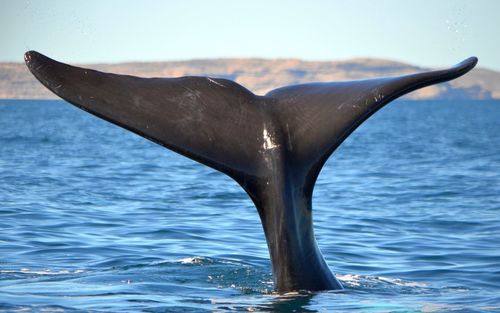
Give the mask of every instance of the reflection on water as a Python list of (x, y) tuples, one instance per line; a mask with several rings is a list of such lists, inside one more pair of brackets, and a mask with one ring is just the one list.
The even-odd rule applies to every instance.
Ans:
[(379, 112), (351, 136), (327, 163), (320, 176), (314, 194), (313, 205), (316, 235), (326, 259), (347, 290), (338, 292), (274, 294), (268, 252), (258, 216), (251, 202), (238, 185), (223, 175), (186, 159), (82, 112), (60, 101), (0, 101), (0, 312), (24, 311), (91, 312), (332, 312), (499, 312), (500, 211), (500, 102), (397, 102)]

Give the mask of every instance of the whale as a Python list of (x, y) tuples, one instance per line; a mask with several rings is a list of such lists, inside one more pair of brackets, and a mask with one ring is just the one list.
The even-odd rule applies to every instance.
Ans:
[(257, 95), (234, 81), (213, 77), (190, 76), (171, 78), (146, 78), (102, 72), (61, 63), (35, 51), (27, 51), (24, 56), (26, 65), (37, 80), (62, 99), (87, 112), (139, 135), (164, 147), (225, 174), (237, 182), (253, 201), (261, 221), (271, 260), (274, 287), (277, 292), (336, 290), (343, 288), (327, 264), (317, 244), (313, 226), (312, 195), (316, 180), (324, 164), (341, 143), (361, 124), (376, 112), (394, 99), (420, 88), (458, 78), (474, 68), (478, 61), (477, 57), (471, 57), (450, 68), (421, 72), (400, 76), (348, 81), (307, 83), (277, 88), (264, 95)]

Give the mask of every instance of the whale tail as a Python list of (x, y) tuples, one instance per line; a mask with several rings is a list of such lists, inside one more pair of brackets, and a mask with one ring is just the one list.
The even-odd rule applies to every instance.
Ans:
[(208, 77), (144, 78), (106, 73), (60, 63), (34, 51), (25, 53), (26, 64), (35, 77), (50, 90), (72, 104), (101, 118), (127, 129), (174, 151), (229, 175), (242, 186), (254, 202), (261, 218), (271, 257), (276, 288), (280, 291), (338, 289), (342, 287), (329, 270), (317, 246), (313, 230), (311, 201), (313, 188), (320, 170), (333, 151), (365, 120), (390, 101), (419, 88), (457, 78), (472, 69), (478, 61), (473, 56), (452, 68), (404, 76), (345, 82), (303, 84), (275, 89), (264, 96), (258, 96), (233, 81)]

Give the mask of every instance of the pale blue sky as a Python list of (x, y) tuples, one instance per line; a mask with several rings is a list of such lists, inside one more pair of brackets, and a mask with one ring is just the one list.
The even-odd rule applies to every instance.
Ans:
[(24, 51), (33, 49), (65, 62), (111, 62), (165, 60), (181, 60), (197, 58), (235, 57), (298, 58), (309, 60), (334, 60), (358, 57), (372, 57), (393, 59), (424, 66), (448, 66), (474, 54), (480, 58), (480, 66), (500, 70), (500, 1), (425, 0), (415, 1), (313, 1), (216, 1), (132, 1), (96, 0), (74, 1), (52, 0), (0, 0), (0, 61), (21, 62)]

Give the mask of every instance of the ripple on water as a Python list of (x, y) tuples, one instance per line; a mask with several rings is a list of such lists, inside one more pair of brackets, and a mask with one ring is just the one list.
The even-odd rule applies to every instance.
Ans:
[(339, 292), (300, 292), (284, 294), (274, 293), (269, 258), (261, 224), (251, 201), (236, 183), (224, 176), (73, 108), (60, 101), (0, 101), (0, 290), (0, 312), (235, 312), (491, 312), (500, 311), (499, 275), (500, 203), (498, 192), (500, 184), (500, 107), (499, 102), (398, 102), (384, 109), (353, 133), (325, 165), (315, 189), (313, 203), (316, 235), (323, 254), (346, 289)]

